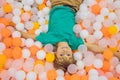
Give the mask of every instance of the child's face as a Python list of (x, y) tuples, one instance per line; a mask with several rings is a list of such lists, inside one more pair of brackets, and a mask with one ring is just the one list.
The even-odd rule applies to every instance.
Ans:
[(72, 58), (73, 58), (72, 51), (68, 44), (64, 43), (62, 43), (62, 44), (58, 46), (56, 55), (58, 59), (64, 59), (68, 60)]

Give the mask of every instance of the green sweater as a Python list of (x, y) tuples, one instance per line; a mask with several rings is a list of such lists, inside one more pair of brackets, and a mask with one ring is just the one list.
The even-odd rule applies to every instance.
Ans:
[(54, 45), (58, 43), (59, 42), (68, 42), (68, 43), (72, 50), (76, 50), (80, 44), (84, 44), (84, 42), (81, 38), (77, 38), (74, 32), (73, 31), (73, 27), (75, 24), (75, 12), (70, 8), (66, 6), (56, 6), (54, 7), (53, 7), (50, 13), (50, 17), (48, 26), (49, 28), (47, 33), (40, 33), (36, 38), (37, 41), (39, 41), (44, 45), (48, 44), (49, 43)]

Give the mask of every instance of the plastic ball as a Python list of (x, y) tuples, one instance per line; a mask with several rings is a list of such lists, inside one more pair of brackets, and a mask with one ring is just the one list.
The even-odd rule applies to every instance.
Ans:
[(42, 46), (43, 46), (41, 42), (37, 41), (35, 41), (34, 46), (35, 44), (38, 48), (42, 48)]
[(103, 64), (102, 60), (98, 59), (95, 59), (93, 64), (95, 68), (99, 69), (102, 68)]
[(25, 14), (24, 12), (21, 16), (21, 19), (24, 21), (29, 21), (30, 17), (30, 14), (26, 12)]
[(97, 22), (104, 22), (104, 16), (102, 15), (97, 15), (95, 19)]
[(90, 43), (94, 43), (96, 40), (94, 36), (93, 35), (89, 35), (86, 39), (87, 42)]
[(113, 20), (118, 17), (116, 15), (115, 13), (109, 13), (108, 15), (108, 19)]
[(29, 58), (31, 53), (30, 54), (30, 50), (28, 49), (22, 49), (22, 57), (25, 58)]
[(111, 66), (109, 62), (105, 60), (104, 62), (103, 60), (103, 65), (102, 70), (105, 71), (109, 71)]
[(116, 71), (119, 75), (120, 73), (120, 65), (119, 63), (116, 67)]
[(119, 6), (120, 2), (119, 0), (116, 0), (113, 5), (116, 7), (114, 8), (118, 8), (116, 9), (120, 8), (120, 4)]
[(77, 72), (77, 70), (78, 70), (76, 65), (74, 64), (70, 64), (67, 69), (67, 71), (71, 74), (73, 74)]
[(46, 3), (46, 4), (49, 8), (51, 6), (51, 2), (48, 0)]
[(79, 45), (78, 50), (79, 52), (83, 52), (82, 53), (87, 51), (87, 47), (83, 44), (84, 45)]
[(80, 70), (84, 69), (84, 65), (85, 66), (83, 61), (80, 60), (76, 62), (76, 64), (79, 70), (80, 68)]
[(88, 73), (89, 76), (98, 76), (98, 71), (95, 69), (91, 69)]
[(64, 71), (62, 69), (58, 69), (56, 70), (57, 76), (64, 76)]
[(50, 11), (50, 8), (49, 7), (45, 7), (44, 9), (43, 7), (43, 11), (44, 15), (48, 15)]
[(70, 80), (80, 80), (80, 76), (78, 74), (74, 74), (70, 76)]
[(36, 54), (39, 50), (39, 48), (35, 45), (34, 45), (29, 48), (30, 50), (31, 55), (33, 56), (37, 55)]
[(98, 76), (94, 75), (92, 76), (90, 76), (88, 80), (98, 80), (100, 78)]
[(16, 47), (20, 47), (22, 45), (22, 41), (21, 38), (17, 37), (15, 38), (13, 38), (12, 41), (12, 45)]
[(13, 13), (15, 16), (19, 16), (21, 14), (21, 10), (19, 8), (15, 8), (14, 10), (13, 8)]
[(42, 59), (41, 60), (45, 59), (46, 55), (46, 52), (42, 50), (39, 50), (36, 55), (38, 59)]
[(103, 16), (106, 16), (110, 13), (109, 12), (108, 8), (105, 8), (103, 7), (100, 12)]
[(37, 14), (38, 10), (36, 7), (32, 7), (31, 10), (32, 15), (33, 14)]
[(108, 42), (109, 41), (105, 38), (103, 38), (98, 41), (98, 45), (104, 48), (107, 48)]
[(17, 24), (16, 25), (16, 29), (22, 31), (24, 30), (24, 24), (23, 23), (19, 23)]
[(48, 44), (44, 46), (44, 50), (47, 52), (52, 52), (53, 50), (53, 45), (52, 44)]
[(0, 51), (1, 53), (4, 49), (5, 50), (6, 47), (4, 43), (0, 42)]
[(26, 76), (26, 80), (36, 80), (37, 76), (35, 72), (28, 72)]
[(45, 71), (48, 71), (54, 69), (54, 67), (52, 63), (46, 62), (45, 63)]
[(89, 33), (87, 30), (81, 30), (80, 33), (81, 38), (83, 38), (83, 39), (88, 37)]
[(12, 12), (12, 8), (11, 4), (8, 3), (3, 6), (3, 11), (6, 13)]
[[(20, 23), (21, 20), (19, 16), (13, 16), (12, 19), (13, 22), (17, 24), (19, 23)], [(19, 25), (20, 25), (21, 24), (19, 24)]]
[(22, 54), (22, 49), (19, 47), (14, 47), (12, 51), (12, 55), (14, 59), (18, 59), (21, 58)]
[(112, 78), (113, 77), (113, 73), (111, 72), (106, 72), (105, 75), (107, 78)]
[(27, 47), (31, 47), (34, 43), (33, 39), (29, 38), (27, 40), (26, 38), (25, 44)]
[(34, 23), (33, 29), (36, 29), (34, 30), (39, 29), (40, 26), (38, 22), (34, 22), (33, 25)]
[(43, 73), (38, 75), (39, 79), (42, 80), (47, 80), (47, 74), (48, 73), (44, 72)]
[(31, 10), (31, 6), (25, 5), (23, 6), (25, 7), (23, 7), (25, 11), (30, 11)]
[(47, 76), (48, 80), (55, 80), (57, 76), (57, 75), (56, 71), (52, 69), (53, 70), (49, 70), (47, 73)]
[(18, 80), (24, 80), (26, 75), (24, 71), (22, 70), (20, 70), (15, 73), (15, 78)]
[(30, 0), (26, 1), (22, 0), (22, 3), (25, 5), (33, 5), (34, 1), (35, 0)]
[(109, 25), (108, 31), (111, 35), (112, 33), (112, 35), (117, 33), (118, 31), (117, 27), (115, 25), (111, 25), (110, 27)]
[(12, 34), (13, 39), (14, 38), (19, 37), (21, 37), (21, 33), (18, 31), (14, 31)]
[(108, 50), (104, 50), (103, 55), (104, 58), (108, 60), (109, 60), (113, 58), (113, 52), (111, 50), (107, 49)]
[(45, 4), (40, 4), (38, 7), (39, 10), (43, 10), (46, 6)]
[(103, 35), (101, 31), (95, 31), (93, 35), (95, 38), (96, 39), (100, 39), (104, 36)]
[(86, 19), (84, 21), (83, 19), (82, 25), (86, 28), (90, 27), (91, 25), (91, 24), (90, 20)]
[(29, 30), (33, 29), (33, 22), (29, 21), (25, 22), (25, 27), (28, 31)]
[(7, 28), (2, 28), (1, 33), (2, 36), (5, 37), (9, 37), (11, 35), (11, 31)]
[(102, 24), (99, 22), (95, 22), (93, 25), (93, 29), (96, 30), (100, 30), (102, 28)]
[(81, 60), (83, 57), (82, 53), (80, 52), (75, 52), (73, 55), (75, 60)]
[(55, 59), (55, 55), (51, 53), (47, 53), (46, 56), (46, 61), (49, 62), (53, 62)]
[(119, 63), (119, 59), (117, 57), (113, 57), (112, 59), (111, 57), (110, 64), (114, 66), (115, 66)]
[(83, 68), (82, 70), (80, 70), (76, 73), (80, 76), (82, 76), (86, 75), (86, 72)]
[(99, 14), (101, 9), (101, 6), (99, 4), (95, 4), (91, 6), (91, 11), (95, 14)]
[(4, 16), (5, 13), (1, 7), (0, 10), (0, 17)]
[(7, 18), (0, 18), (0, 23), (5, 24), (3, 25), (8, 26), (9, 24), (9, 22)]
[(9, 68), (8, 71), (10, 76), (13, 77), (16, 75), (14, 74), (18, 71), (14, 68)]
[(41, 29), (37, 29), (35, 32), (36, 35), (38, 35), (43, 31)]
[(7, 59), (7, 57), (5, 55), (1, 54), (0, 55), (0, 65), (4, 65), (6, 63)]
[(9, 13), (10, 14), (6, 14), (5, 17), (7, 19), (9, 20), (7, 21), (12, 21), (13, 14)]
[(44, 72), (45, 71), (45, 67), (43, 65), (39, 64), (37, 64), (36, 66), (35, 64), (34, 71), (35, 73), (39, 73), (40, 74)]
[(1, 70), (0, 76), (2, 80), (9, 80), (10, 76), (8, 71), (7, 70), (3, 70), (2, 72)]
[(39, 20), (38, 18), (38, 21), (40, 25), (44, 25), (45, 23), (45, 19), (44, 18), (40, 18)]
[(45, 1), (43, 0), (36, 0), (35, 1), (37, 4), (41, 4)]
[(55, 79), (58, 80), (65, 80), (64, 77), (60, 76), (59, 76)]

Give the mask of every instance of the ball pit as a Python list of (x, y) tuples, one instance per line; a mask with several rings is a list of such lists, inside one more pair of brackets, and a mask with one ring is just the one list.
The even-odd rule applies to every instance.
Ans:
[(77, 24), (73, 27), (73, 31), (77, 34), (84, 39), (85, 42), (99, 45), (101, 47), (106, 48), (108, 48), (101, 53), (103, 54), (94, 54), (94, 52), (89, 51), (85, 45), (81, 45), (77, 48), (79, 49), (73, 53), (74, 57), (74, 58), (77, 62), (74, 64), (69, 65), (66, 74), (63, 70), (59, 69), (55, 69), (53, 65), (54, 59), (55, 61), (54, 46), (51, 44), (47, 44), (47, 45), (43, 47), (42, 43), (31, 39), (30, 38), (26, 39), (22, 37), (20, 32), (18, 31), (23, 31), (29, 33), (38, 35), (41, 32), (47, 32), (48, 30), (49, 13), (51, 8), (51, 4), (50, 0), (1, 0), (0, 5), (0, 80), (119, 80), (120, 70), (120, 62), (118, 58), (114, 56), (114, 52), (119, 51), (120, 51), (120, 1), (118, 0), (84, 0), (84, 2), (78, 7), (80, 8), (76, 15), (76, 20)]

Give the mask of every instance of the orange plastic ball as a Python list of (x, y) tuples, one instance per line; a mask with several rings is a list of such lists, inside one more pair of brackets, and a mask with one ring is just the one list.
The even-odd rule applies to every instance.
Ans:
[(40, 4), (38, 7), (39, 10), (41, 10), (47, 6), (43, 3), (44, 4)]
[(101, 8), (99, 4), (95, 4), (91, 6), (91, 11), (95, 14), (100, 14), (100, 12)]
[(5, 37), (9, 37), (11, 35), (11, 31), (7, 28), (2, 28), (1, 33), (2, 36)]
[(12, 45), (12, 38), (8, 37), (9, 38), (4, 38), (3, 41), (6, 46), (7, 47), (11, 47)]
[(103, 0), (96, 0), (96, 2), (101, 2)]
[(92, 66), (85, 66), (85, 71), (88, 72), (90, 71), (88, 70), (94, 69), (94, 68), (93, 64)]
[(88, 75), (83, 75), (85, 76), (81, 76), (80, 80), (88, 80)]
[(104, 37), (110, 37), (112, 35), (108, 32), (108, 28), (106, 27), (102, 27), (101, 32), (102, 32)]
[(39, 49), (37, 46), (34, 45), (29, 48), (32, 56), (35, 56), (37, 52)]
[(110, 60), (113, 56), (113, 52), (110, 50), (108, 49), (103, 51), (103, 56), (106, 60)]
[(13, 38), (12, 41), (12, 45), (16, 47), (18, 47), (22, 45), (22, 41), (21, 38), (15, 37), (17, 38)]
[(114, 77), (113, 77), (108, 80), (120, 80)]
[(65, 80), (70, 80), (70, 75), (69, 74), (65, 74), (65, 77), (64, 75)]
[(11, 4), (8, 3), (3, 6), (3, 11), (6, 13), (12, 12), (12, 8)]
[(57, 76), (57, 74), (55, 70), (50, 70), (47, 72), (47, 76), (48, 80), (55, 80)]
[(7, 58), (4, 54), (0, 54), (0, 65), (4, 65), (6, 63), (7, 59)]
[(103, 64), (102, 70), (105, 71), (109, 71), (110, 70), (110, 66), (111, 66), (109, 62), (108, 61), (104, 61)]
[(14, 47), (12, 51), (12, 56), (14, 59), (18, 59), (21, 58), (22, 54), (22, 49), (19, 47)]
[(70, 80), (80, 80), (80, 76), (76, 74), (73, 74), (70, 78)]
[(12, 56), (12, 49), (11, 48), (7, 48), (2, 52), (9, 58), (13, 57)]
[(0, 18), (0, 23), (4, 24), (5, 26), (9, 25), (9, 23), (8, 19), (4, 18)]

